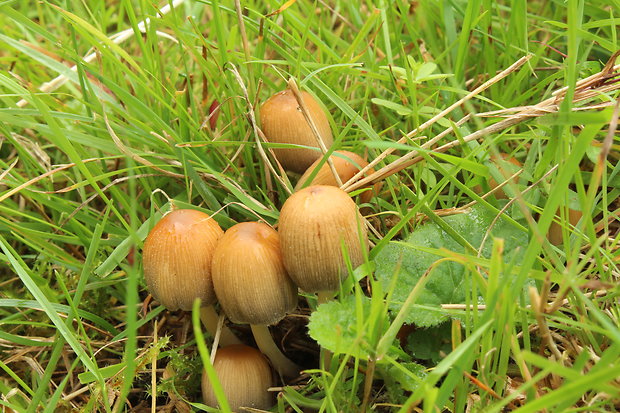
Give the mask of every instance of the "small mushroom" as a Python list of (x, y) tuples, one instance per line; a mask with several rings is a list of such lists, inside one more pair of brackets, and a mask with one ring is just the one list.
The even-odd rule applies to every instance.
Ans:
[(334, 186), (316, 185), (307, 187), (293, 194), (284, 204), (280, 213), (279, 230), (284, 265), (291, 278), (303, 291), (319, 293), (338, 290), (341, 281), (348, 275), (344, 254), (341, 249), (345, 249), (352, 266), (356, 267), (363, 263), (365, 254), (368, 250), (368, 243), (365, 225), (356, 205), (346, 192)]
[[(262, 104), (260, 111), (261, 128), (269, 142), (291, 144), (319, 148), (316, 137), (301, 110), (294, 94), (289, 88), (274, 95)], [(299, 173), (303, 173), (315, 160), (321, 157), (321, 151), (307, 148), (273, 148), (276, 157), (285, 169)], [(329, 148), (333, 142), (333, 135), (325, 112), (318, 102), (308, 93), (302, 90), (301, 95), (308, 112), (314, 123), (325, 146)]]
[[(274, 403), (272, 394), (268, 390), (273, 384), (273, 377), (269, 363), (260, 351), (244, 345), (232, 345), (218, 349), (213, 362), (213, 366), (228, 402), (233, 412), (240, 412), (242, 407), (261, 409), (269, 409)], [(202, 374), (202, 391), (205, 404), (211, 407), (219, 407), (213, 388), (206, 373)]]
[[(211, 274), (211, 261), (217, 242), (224, 233), (214, 219), (201, 211), (190, 209), (177, 209), (167, 214), (152, 228), (145, 241), (143, 248), (143, 265), (145, 281), (148, 289), (155, 299), (170, 310), (178, 310), (191, 311), (193, 302), (198, 297), (201, 301), (201, 318), (209, 332), (214, 336), (217, 329), (217, 315), (212, 306), (216, 300)], [(227, 329), (222, 330), (221, 344), (239, 343), (238, 339)]]
[[(345, 183), (366, 166), (368, 162), (355, 153), (347, 151), (335, 151), (330, 158), (340, 179), (341, 183)], [(320, 167), (310, 182), (310, 177), (321, 161), (320, 157), (309, 167), (299, 180), (295, 188), (296, 191), (310, 185), (323, 185), (340, 186), (335, 177), (327, 161)], [(381, 183), (376, 183), (372, 190), (365, 190), (360, 197), (361, 202), (369, 202), (373, 195), (377, 194), (381, 187)], [(372, 174), (375, 170), (371, 168), (366, 172), (366, 176)]]
[[(560, 210), (558, 209), (556, 216), (554, 220), (551, 224), (548, 231), (547, 236), (548, 239), (552, 244), (557, 246), (563, 244), (563, 233), (562, 226), (555, 221), (560, 218)], [(576, 226), (581, 219), (583, 215), (582, 211), (577, 210), (569, 208), (567, 217), (571, 227)]]
[(276, 323), (295, 308), (297, 303), (297, 288), (286, 272), (282, 260), (278, 233), (267, 224), (255, 222), (243, 222), (235, 225), (227, 230), (219, 242), (214, 254), (212, 264), (213, 279), (215, 291), (222, 308), (232, 322), (250, 324), (258, 346), (261, 350), (272, 362), (275, 368), (284, 376), (291, 377), (298, 375), (300, 368), (283, 355), (273, 341), (267, 326)]

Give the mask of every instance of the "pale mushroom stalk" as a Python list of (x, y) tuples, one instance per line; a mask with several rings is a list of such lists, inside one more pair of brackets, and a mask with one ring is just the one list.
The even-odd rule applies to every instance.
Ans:
[(274, 341), (267, 326), (258, 324), (250, 324), (252, 332), (258, 347), (271, 361), (275, 369), (284, 377), (295, 377), (299, 375), (301, 368), (284, 355), (277, 346)]
[(333, 298), (333, 292), (331, 291), (320, 291), (318, 292), (317, 293), (317, 304), (319, 305), (324, 304), (332, 300)]
[[(216, 337), (219, 323), (219, 316), (215, 309), (211, 304), (210, 306), (201, 307), (200, 312), (200, 318), (205, 328), (212, 337)], [(228, 327), (223, 325), (220, 332), (219, 343), (222, 346), (226, 346), (238, 344), (243, 344)]]

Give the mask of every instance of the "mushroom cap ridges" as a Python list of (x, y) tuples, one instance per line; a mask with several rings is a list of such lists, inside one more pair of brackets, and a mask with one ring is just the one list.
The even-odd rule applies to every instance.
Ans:
[[(273, 384), (273, 377), (269, 363), (260, 351), (244, 345), (233, 345), (218, 349), (214, 361), (213, 365), (232, 411), (237, 413), (241, 407), (251, 407), (261, 409), (269, 409), (273, 404), (273, 394), (267, 391)], [(202, 383), (202, 391), (205, 404), (214, 407), (218, 406), (214, 392), (207, 375), (203, 372)]]
[[(260, 110), (261, 128), (268, 140), (274, 143), (281, 143), (294, 144), (318, 148), (318, 144), (315, 137), (298, 104), (294, 93), (288, 89), (277, 93), (264, 102)], [(285, 169), (300, 173), (304, 172), (312, 163), (322, 155), (320, 150), (297, 148), (273, 148), (275, 156)], [(301, 94), (309, 114), (313, 120), (326, 147), (330, 147), (334, 141), (328, 119), (323, 109), (313, 96), (303, 90)]]
[(286, 272), (282, 260), (278, 232), (266, 224), (255, 222), (238, 223), (226, 231), (217, 246), (212, 263), (212, 272), (215, 291), (222, 308), (232, 322), (269, 325), (276, 323), (297, 306), (297, 288)]
[(171, 310), (181, 309), (187, 311), (191, 310), (195, 298), (200, 298), (203, 305), (210, 305), (216, 300), (211, 277), (211, 260), (218, 240), (224, 233), (215, 220), (208, 215), (200, 211), (188, 209), (179, 209), (171, 212), (162, 218), (153, 228), (145, 241), (143, 249), (143, 262), (145, 281), (150, 292), (162, 305)]
[(339, 288), (340, 281), (348, 275), (342, 249), (344, 245), (353, 268), (359, 266), (364, 261), (364, 253), (368, 248), (367, 235), (363, 220), (354, 202), (345, 192), (334, 186), (315, 185), (305, 188), (293, 194), (283, 205), (280, 216), (279, 229), (284, 264), (290, 277), (303, 290), (308, 292), (333, 291)]

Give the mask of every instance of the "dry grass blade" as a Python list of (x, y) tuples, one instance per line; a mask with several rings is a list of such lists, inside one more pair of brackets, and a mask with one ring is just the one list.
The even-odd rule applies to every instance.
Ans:
[[(76, 163), (69, 163), (71, 164), (66, 164), (37, 176), (10, 190), (4, 194), (0, 196), (0, 202), (5, 200), (19, 192), (24, 189), (48, 177), (64, 170), (66, 170), (76, 166)], [(80, 161), (84, 163), (96, 161), (101, 161), (101, 158), (91, 158)]]
[(281, 173), (276, 171), (269, 158), (265, 152), (262, 143), (266, 141), (265, 137), (262, 131), (258, 128), (255, 116), (255, 111), (249, 96), (244, 82), (234, 65), (229, 64), (229, 69), (233, 74), (239, 85), (243, 91), (245, 100), (248, 107), (248, 116), (253, 129), (256, 140), (257, 148), (264, 163), (281, 184), (284, 189), (290, 194), (292, 193), (292, 186), (288, 180), (288, 178), (282, 167), (277, 160), (270, 148), (269, 150), (274, 160), (275, 158)]
[[(328, 149), (325, 144), (312, 117), (311, 117), (303, 99), (303, 97), (294, 79), (290, 78), (288, 82), (288, 85), (295, 97), (301, 110), (301, 112), (308, 123), (316, 140), (319, 147), (324, 155), (327, 153)], [(338, 173), (334, 165), (332, 160), (328, 157), (327, 162), (334, 177), (339, 186), (341, 186), (342, 182)]]
[[(524, 107), (516, 113), (494, 124), (463, 137), (462, 139), (449, 142), (433, 150), (436, 153), (441, 153), (460, 145), (509, 128), (532, 118), (558, 112), (561, 101), (565, 93), (562, 88), (554, 93), (552, 97), (533, 105)], [(620, 83), (617, 79), (620, 75), (620, 65), (615, 65), (610, 69), (606, 68), (597, 74), (577, 82), (573, 102), (577, 103), (586, 100), (620, 89)], [(342, 187), (348, 192), (380, 181), (424, 159), (416, 149), (362, 179), (354, 182), (362, 173), (358, 174)], [(427, 149), (430, 142), (436, 143), (437, 136), (420, 147)], [(588, 107), (597, 109), (614, 104), (599, 104), (593, 107)]]
[(124, 145), (120, 139), (116, 134), (112, 128), (105, 112), (103, 113), (104, 122), (109, 133), (112, 139), (121, 152), (137, 162), (143, 165), (147, 166), (156, 170), (166, 175), (176, 178), (180, 179), (184, 179), (184, 175), (164, 170), (155, 165), (151, 162), (140, 156), (132, 152)]
[[(65, 75), (60, 75), (50, 81), (43, 84), (39, 87), (39, 91), (43, 93), (49, 93), (55, 91), (63, 85), (70, 79)], [(133, 28), (129, 28), (117, 33), (109, 37), (115, 44), (120, 44), (131, 37), (135, 34)], [(167, 14), (176, 7), (183, 3), (186, 0), (173, 0), (172, 3), (164, 5), (158, 12), (162, 15)], [(146, 32), (146, 26), (150, 23), (150, 19), (147, 18), (137, 24), (137, 28), (142, 32)], [(97, 56), (97, 52), (93, 52), (82, 58), (83, 62), (88, 63), (92, 62)], [(23, 98), (16, 105), (21, 108), (26, 106), (29, 102)], [(156, 32), (162, 36), (168, 38), (176, 42), (177, 41), (166, 33)], [(77, 73), (77, 65), (72, 65), (70, 70)]]
[[(523, 57), (501, 72), (481, 85), (453, 104), (448, 107), (432, 118), (398, 140), (397, 143), (404, 144), (409, 139), (431, 126), (468, 100), (474, 97), (517, 70), (530, 59), (533, 55), (528, 55)], [(349, 192), (362, 186), (356, 184), (360, 178), (365, 175), (368, 170), (372, 168), (386, 157), (396, 150), (392, 148), (388, 148), (375, 159), (355, 175), (346, 183), (341, 188)], [(422, 145), (422, 148), (429, 148), (441, 138), (438, 136)], [(458, 122), (457, 126), (469, 120), (469, 114)], [(446, 135), (453, 128), (449, 128), (445, 131)]]

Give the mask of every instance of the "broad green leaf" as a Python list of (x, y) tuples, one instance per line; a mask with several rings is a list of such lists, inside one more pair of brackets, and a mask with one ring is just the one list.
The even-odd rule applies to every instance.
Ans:
[(408, 335), (405, 350), (417, 359), (424, 360), (429, 360), (436, 364), (452, 350), (451, 343), (451, 323), (443, 323), (439, 325), (427, 328), (418, 328)]
[[(443, 256), (449, 256), (450, 251), (461, 254), (465, 253), (465, 248), (435, 223), (429, 223), (417, 228), (405, 241), (389, 243), (376, 257), (376, 276), (383, 285), (386, 291), (393, 291), (389, 305), (392, 314), (397, 314), (408, 295), (420, 278), (441, 256), (436, 254), (438, 250), (447, 251)], [(405, 322), (422, 327), (434, 326), (446, 320), (449, 315), (441, 310), (440, 304), (457, 303), (464, 303), (469, 286), (470, 277), (466, 276), (466, 268), (462, 263), (447, 261), (438, 264), (429, 275), (428, 280), (416, 303), (412, 306)], [(478, 250), (485, 234), (495, 217), (493, 213), (481, 206), (475, 206), (468, 212), (447, 217), (442, 220)], [(521, 256), (528, 243), (528, 234), (520, 231), (503, 219), (499, 219), (495, 224), (482, 250), (482, 256), (489, 258), (491, 251), (493, 238), (503, 238), (505, 242), (504, 260), (509, 262)], [(392, 277), (397, 277), (395, 285)]]
[(379, 369), (379, 374), (383, 379), (386, 387), (391, 399), (396, 403), (404, 403), (409, 395), (404, 392), (410, 392), (415, 391), (418, 387), (420, 383), (427, 375), (425, 366), (412, 362), (405, 362), (398, 365), (392, 365)]
[(356, 297), (350, 296), (340, 302), (334, 301), (320, 305), (315, 312), (311, 315), (308, 327), (310, 336), (323, 347), (335, 353), (344, 354), (349, 354), (355, 357), (366, 359), (371, 353), (367, 339), (366, 323), (359, 323), (358, 320), (367, 320), (371, 311), (371, 302), (369, 298), (362, 296), (361, 306), (357, 307)]

